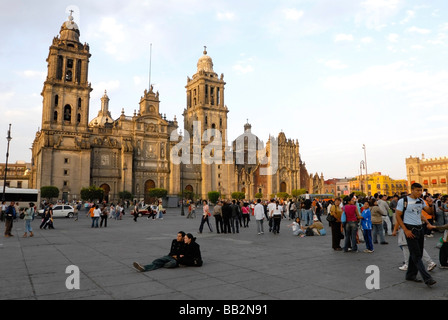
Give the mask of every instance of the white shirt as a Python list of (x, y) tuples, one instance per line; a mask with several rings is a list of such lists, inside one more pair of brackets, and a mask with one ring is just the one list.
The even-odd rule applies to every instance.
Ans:
[(273, 209), (274, 211), (276, 207), (276, 203), (272, 202), (271, 201), (268, 205), (268, 213), (269, 217), (271, 217), (273, 213)]
[(261, 203), (257, 203), (259, 204), (255, 205), (254, 211), (254, 215), (256, 220), (263, 220), (265, 216), (264, 213), (264, 208), (262, 204)]

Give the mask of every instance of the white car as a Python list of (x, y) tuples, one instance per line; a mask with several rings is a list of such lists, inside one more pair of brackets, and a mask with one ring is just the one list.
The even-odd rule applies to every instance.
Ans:
[[(68, 205), (53, 205), (53, 216), (54, 218), (61, 217), (73, 218), (74, 214), (74, 209), (72, 206)], [(38, 211), (41, 216), (45, 215), (44, 214), (44, 210), (40, 210)]]

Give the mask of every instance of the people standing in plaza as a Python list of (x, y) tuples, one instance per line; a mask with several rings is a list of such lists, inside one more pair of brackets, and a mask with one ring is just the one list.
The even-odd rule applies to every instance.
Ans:
[(32, 229), (31, 222), (33, 221), (35, 213), (35, 207), (34, 203), (30, 203), (28, 208), (25, 211), (24, 219), (25, 225), (25, 232), (23, 236), (25, 239), (28, 235), (28, 232), (30, 237), (33, 237), (34, 235), (32, 231)]
[(235, 200), (233, 200), (231, 206), (230, 204), (231, 210), (231, 225), (232, 233), (239, 233), (239, 229), (240, 223), (239, 218), (240, 212), (240, 208), (238, 204), (237, 204)]
[(82, 207), (82, 204), (80, 200), (76, 205), (75, 203), (74, 210), (74, 219), (75, 217), (74, 221), (78, 221), (79, 210), (80, 211)]
[(306, 227), (312, 224), (313, 217), (312, 204), (311, 200), (308, 198), (306, 198), (303, 202), (302, 215), (301, 220), (302, 226)]
[(387, 200), (387, 195), (379, 195), (378, 201), (378, 206), (380, 209), (382, 213), (382, 219), (384, 224), (385, 222), (387, 228), (385, 231), (389, 236), (392, 235), (393, 230), (389, 216), (389, 206), (386, 200)]
[(12, 201), (9, 206), (6, 207), (5, 212), (5, 216), (4, 214), (5, 220), (5, 234), (4, 232), (5, 237), (10, 237), (15, 236), (10, 232), (12, 231), (13, 223), (14, 220), (17, 214), (16, 215), (15, 205), (14, 207), (15, 202), (13, 201)]
[(254, 211), (254, 215), (256, 222), (258, 235), (264, 234), (263, 221), (264, 223), (265, 216), (265, 212), (264, 207), (261, 203), (261, 199), (257, 199), (257, 203), (255, 206)]
[(164, 207), (163, 209), (162, 201), (159, 201), (158, 204), (158, 209), (157, 207), (158, 212), (158, 216), (157, 218), (161, 220), (163, 220), (163, 215), (165, 211)]
[(357, 207), (355, 204), (354, 199), (347, 196), (343, 199), (347, 204), (344, 206), (345, 218), (346, 219), (345, 226), (346, 233), (345, 240), (344, 252), (348, 252), (351, 244), (351, 252), (358, 252), (357, 243), (358, 222), (361, 218)]
[(109, 211), (106, 205), (107, 204), (103, 204), (102, 209), (101, 207), (101, 211), (100, 218), (101, 216), (100, 227), (102, 227), (103, 226), (103, 222), (104, 222), (104, 227), (107, 227), (107, 222), (109, 214)]
[(378, 235), (380, 239), (380, 244), (387, 244), (389, 243), (385, 241), (385, 238), (383, 226), (383, 211), (379, 208), (377, 200), (373, 197), (370, 201), (370, 207), (372, 222), (372, 233), (373, 243), (376, 244), (378, 243)]
[(203, 213), (200, 226), (199, 229), (199, 233), (202, 233), (204, 224), (207, 223), (207, 224), (211, 233), (213, 230), (211, 226), (209, 220), (209, 216), (210, 218), (211, 214), (209, 210), (209, 206), (206, 200), (204, 200), (203, 203)]
[(245, 228), (249, 227), (250, 215), (250, 209), (247, 203), (244, 203), (241, 209), (242, 215), (243, 227)]
[(272, 213), (276, 206), (275, 199), (271, 199), (268, 205), (267, 206), (267, 212), (269, 228), (269, 232), (271, 232), (273, 228), (273, 222)]
[(213, 215), (215, 220), (216, 228), (217, 233), (219, 234), (224, 231), (223, 228), (223, 220), (222, 203), (223, 202), (219, 201), (218, 202), (214, 207), (213, 211)]
[(178, 267), (178, 263), (180, 256), (185, 254), (184, 250), (185, 246), (184, 238), (186, 233), (180, 230), (177, 235), (177, 238), (172, 240), (170, 251), (167, 255), (162, 257), (155, 260), (150, 264), (143, 266), (136, 262), (133, 263), (134, 268), (141, 272), (152, 271), (163, 267), (166, 268), (174, 268)]
[(440, 268), (444, 269), (448, 269), (448, 224), (446, 224), (442, 226), (437, 226), (437, 230), (440, 232), (444, 232), (442, 239), (442, 245), (440, 248), (439, 256)]
[(373, 253), (374, 251), (372, 240), (372, 220), (369, 202), (366, 200), (364, 201), (364, 205), (363, 207), (364, 209), (361, 214), (362, 218), (361, 222), (361, 226), (363, 231), (363, 235), (366, 246), (366, 248), (363, 252), (369, 253)]
[(101, 213), (101, 209), (100, 209), (98, 204), (94, 206), (96, 207), (92, 207), (91, 212), (91, 217), (92, 221), (91, 228), (98, 228), (98, 221), (100, 217)]
[(423, 210), (433, 215), (432, 199), (428, 197), (428, 204), (427, 206), (421, 198), (423, 191), (422, 185), (414, 182), (411, 186), (411, 194), (408, 196), (399, 200), (397, 204), (396, 213), (396, 218), (397, 222), (404, 231), (410, 254), (405, 280), (420, 282), (422, 281), (417, 278), (419, 271), (423, 279), (423, 280), (427, 286), (433, 286), (436, 282), (427, 271), (424, 266), (422, 260), (424, 245), (424, 232), (422, 224), (422, 221), (427, 224), (427, 229), (434, 229), (435, 227), (430, 224), (427, 219), (422, 213)]
[(232, 211), (231, 206), (229, 201), (224, 201), (223, 204), (222, 208), (223, 222), (223, 233), (228, 234), (226, 233), (231, 233), (231, 221)]
[(332, 248), (336, 251), (341, 251), (342, 249), (340, 245), (341, 240), (343, 239), (342, 228), (341, 219), (342, 213), (342, 209), (340, 205), (341, 203), (341, 198), (337, 197), (334, 202), (334, 205), (331, 206), (329, 214), (333, 216), (335, 219), (335, 221), (330, 222), (330, 226), (332, 231)]
[(289, 219), (291, 220), (295, 220), (296, 216), (296, 203), (292, 200), (294, 199), (290, 199), (289, 206)]
[(281, 222), (283, 209), (278, 200), (275, 202), (275, 206), (276, 207), (272, 206), (272, 211), (270, 212), (273, 223), (273, 232), (274, 234), (278, 234), (280, 231), (280, 224)]

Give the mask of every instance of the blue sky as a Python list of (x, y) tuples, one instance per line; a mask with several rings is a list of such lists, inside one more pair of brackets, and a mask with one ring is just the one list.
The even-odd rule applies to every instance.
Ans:
[(132, 115), (148, 83), (150, 47), (152, 42), (152, 83), (160, 93), (161, 111), (171, 120), (175, 115), (183, 127), (182, 113), (186, 103), (185, 84), (194, 73), (205, 44), (213, 60), (215, 73), (223, 74), (226, 82), (225, 103), (230, 110), (228, 141), (234, 140), (242, 131), (247, 118), (252, 125), (252, 131), (266, 142), (269, 134), (277, 135), (281, 131), (300, 143), (300, 154), (310, 173), (323, 173), (325, 178), (350, 177), (359, 174), (360, 161), (365, 159), (362, 145), (366, 144), (368, 172), (379, 171), (396, 179), (406, 178), (405, 158), (411, 156), (442, 157), (448, 155), (448, 111), (448, 70), (446, 59), (448, 48), (448, 2), (440, 0), (427, 1), (381, 0), (218, 1), (202, 0), (167, 1), (141, 0), (119, 1), (20, 1), (1, 0), (0, 5), (0, 91), (0, 162), (5, 162), (7, 126), (12, 123), (12, 139), (10, 161), (31, 160), (30, 148), (36, 132), (41, 125), (42, 87), (46, 76), (48, 49), (71, 8), (81, 32), (80, 40), (90, 44), (89, 80), (93, 88), (90, 104), (90, 118), (96, 117), (104, 90), (108, 92), (112, 117), (118, 118), (123, 107), (127, 115)]

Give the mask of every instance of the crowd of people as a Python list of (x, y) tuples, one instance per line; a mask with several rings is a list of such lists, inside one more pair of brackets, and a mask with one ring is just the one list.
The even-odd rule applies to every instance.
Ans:
[[(417, 281), (417, 273), (421, 274), (424, 282), (429, 286), (436, 283), (429, 274), (437, 265), (424, 248), (424, 237), (434, 237), (435, 232), (441, 232), (439, 261), (441, 268), (448, 268), (448, 196), (434, 195), (424, 192), (420, 184), (412, 184), (411, 193), (391, 196), (376, 194), (372, 196), (359, 198), (354, 194), (328, 201), (303, 197), (296, 199), (273, 199), (269, 201), (258, 199), (254, 201), (220, 200), (211, 208), (206, 200), (202, 201), (202, 213), (198, 231), (201, 235), (206, 225), (210, 232), (221, 234), (239, 233), (243, 228), (249, 228), (251, 219), (255, 219), (257, 235), (264, 235), (265, 220), (270, 233), (279, 235), (282, 220), (290, 219), (291, 223), (286, 227), (291, 228), (293, 235), (298, 237), (327, 235), (322, 219), (325, 215), (331, 230), (331, 243), (333, 251), (357, 252), (360, 244), (365, 243), (365, 253), (374, 253), (376, 244), (387, 245), (386, 236), (397, 236), (397, 243), (403, 253), (403, 264), (400, 269), (406, 272), (406, 280)], [(177, 241), (168, 255), (156, 260), (151, 265), (142, 266), (135, 262), (134, 267), (141, 271), (153, 270), (162, 267), (175, 267), (181, 265), (202, 265), (199, 248), (193, 236), (180, 232)], [(34, 203), (30, 203), (27, 208), (20, 208), (20, 204), (12, 202), (9, 206), (3, 201), (1, 218), (5, 223), (5, 237), (12, 237), (11, 231), (13, 223), (19, 217), (25, 221), (25, 232), (23, 237), (34, 237), (31, 224), (37, 215), (37, 209)], [(108, 205), (104, 203), (92, 205), (85, 215), (92, 217), (91, 228), (106, 227), (108, 219), (121, 220), (125, 212), (126, 204)], [(48, 203), (44, 207), (40, 229), (54, 229), (52, 213), (53, 204)], [(189, 203), (187, 219), (195, 218), (198, 208), (195, 203)], [(147, 217), (163, 219), (164, 208), (159, 201), (156, 212)], [(76, 221), (82, 208), (82, 202), (74, 203)], [(131, 211), (135, 222), (140, 214), (138, 203)], [(210, 220), (213, 215), (214, 223)]]

